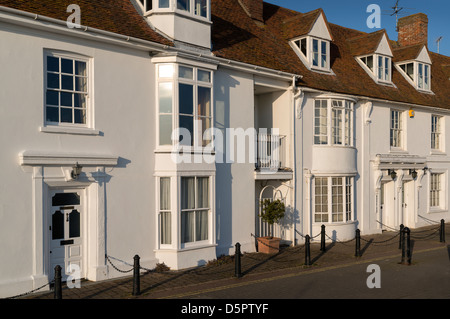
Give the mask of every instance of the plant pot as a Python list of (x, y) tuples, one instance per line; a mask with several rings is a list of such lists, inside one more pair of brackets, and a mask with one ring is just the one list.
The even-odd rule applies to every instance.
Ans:
[(269, 254), (276, 253), (280, 252), (279, 251), (279, 249), (281, 238), (274, 237), (270, 237), (266, 236), (267, 237), (260, 237), (256, 240), (258, 240), (258, 252)]

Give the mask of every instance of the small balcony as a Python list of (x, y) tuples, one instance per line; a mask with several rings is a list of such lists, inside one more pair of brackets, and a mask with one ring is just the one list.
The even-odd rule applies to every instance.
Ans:
[(287, 180), (292, 179), (292, 170), (287, 167), (287, 159), (286, 152), (287, 154), (286, 136), (269, 134), (258, 134), (257, 139), (257, 147), (256, 154), (257, 158), (256, 160), (255, 179), (260, 180), (276, 179)]

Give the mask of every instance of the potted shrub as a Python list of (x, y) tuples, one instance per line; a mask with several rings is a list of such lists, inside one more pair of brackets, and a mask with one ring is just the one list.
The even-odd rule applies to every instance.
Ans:
[(279, 251), (279, 245), (282, 238), (273, 237), (271, 232), (272, 230), (272, 226), (284, 217), (285, 211), (285, 207), (284, 203), (280, 200), (276, 200), (272, 201), (267, 199), (261, 203), (262, 207), (262, 211), (260, 215), (262, 220), (270, 225), (269, 230), (268, 236), (258, 238), (258, 251), (265, 253), (274, 253)]

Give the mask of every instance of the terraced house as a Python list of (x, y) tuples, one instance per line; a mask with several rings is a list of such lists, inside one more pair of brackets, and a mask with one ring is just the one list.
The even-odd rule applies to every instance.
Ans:
[(110, 265), (106, 257), (129, 264), (137, 253), (141, 258), (141, 267), (150, 268), (161, 262), (176, 270), (201, 265), (223, 254), (232, 254), (238, 241), (244, 251), (255, 251), (255, 238), (267, 233), (267, 226), (258, 220), (261, 199), (281, 199), (286, 205), (285, 219), (274, 226), (274, 234), (290, 245), (302, 244), (306, 234), (316, 235), (324, 224), (332, 240), (353, 239), (356, 228), (366, 235), (399, 228), (401, 224), (413, 228), (444, 219), (449, 222), (450, 114), (450, 58), (428, 50), (427, 16), (421, 13), (399, 19), (399, 39), (390, 39), (384, 30), (366, 33), (329, 23), (323, 10), (301, 13), (256, 0), (52, 0), (0, 0), (0, 120), (1, 133), (0, 236), (0, 296), (5, 297), (29, 291), (52, 281), (55, 264), (88, 280), (99, 281), (124, 275)]

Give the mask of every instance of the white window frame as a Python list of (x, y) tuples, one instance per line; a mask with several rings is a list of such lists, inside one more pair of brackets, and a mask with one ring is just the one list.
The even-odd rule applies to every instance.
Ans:
[[(333, 146), (354, 147), (354, 102), (346, 99), (336, 98), (319, 97), (314, 100), (314, 107), (313, 126), (314, 130), (313, 135), (313, 145), (323, 145)], [(326, 143), (316, 143), (316, 138), (322, 139), (325, 135), (316, 133), (318, 128), (317, 124), (316, 109), (316, 103), (320, 100), (321, 106), (325, 100), (327, 108), (326, 124), (327, 128), (326, 139)], [(335, 130), (337, 120), (340, 125), (339, 131)], [(339, 137), (340, 143), (336, 143), (336, 136)], [(339, 114), (339, 119), (334, 116), (337, 113)], [(322, 127), (323, 120), (319, 120)]]
[[(157, 184), (157, 199), (158, 207), (157, 205), (158, 217), (158, 242), (160, 248), (168, 248), (172, 247), (174, 239), (173, 233), (172, 228), (173, 230), (173, 222), (174, 218), (173, 209), (172, 196), (173, 198), (172, 188), (173, 190), (172, 184), (173, 182), (171, 176), (162, 176), (157, 178), (158, 183)], [(169, 209), (161, 209), (161, 179), (169, 179)], [(162, 241), (162, 232), (163, 234), (162, 225), (163, 222), (161, 214), (166, 213), (170, 214), (169, 223), (170, 242), (167, 243)]]
[[(433, 213), (438, 212), (447, 211), (447, 189), (448, 185), (447, 176), (448, 176), (447, 171), (438, 169), (430, 169), (428, 176), (429, 176), (428, 181), (428, 201), (429, 213)], [(433, 185), (433, 176), (439, 177), (439, 186), (437, 190), (432, 189)], [(433, 202), (432, 196), (433, 197), (432, 192), (437, 192), (439, 203)]]
[[(313, 209), (312, 224), (335, 224), (352, 222), (354, 218), (354, 176), (331, 176), (315, 175), (313, 181), (314, 181), (313, 190)], [(316, 200), (319, 196), (316, 192), (316, 183), (317, 179), (326, 180), (326, 187), (327, 191), (326, 198), (326, 206), (321, 206), (327, 208), (327, 212), (318, 212), (317, 214), (327, 215), (327, 219), (325, 222), (322, 217), (316, 222)], [(333, 187), (338, 187), (340, 190), (340, 196), (337, 198), (342, 200), (337, 203), (334, 201), (333, 194)], [(342, 211), (338, 213), (332, 211), (335, 206), (336, 208), (336, 203), (340, 206)], [(334, 215), (342, 215), (342, 220), (333, 221)], [(340, 180), (340, 185), (338, 186), (333, 185), (333, 179)], [(324, 194), (320, 193), (320, 197), (324, 199)]]
[[(179, 202), (179, 212), (178, 216), (179, 226), (179, 241), (181, 249), (190, 248), (198, 246), (204, 246), (213, 243), (213, 233), (212, 229), (214, 220), (213, 215), (213, 202), (214, 198), (212, 193), (213, 189), (213, 180), (211, 176), (205, 175), (183, 175), (178, 178), (179, 184), (179, 194), (178, 198)], [(182, 178), (194, 178), (194, 198), (195, 204), (193, 209), (182, 209)], [(189, 242), (184, 242), (182, 237), (183, 233), (182, 214), (185, 212), (194, 212), (194, 240)], [(207, 231), (207, 238), (203, 240), (196, 240), (197, 233), (196, 224), (196, 211), (207, 211), (208, 220)], [(209, 207), (198, 207), (198, 182), (197, 182), (199, 178), (208, 178), (208, 199)]]
[[(297, 54), (309, 70), (325, 72), (331, 72), (330, 65), (330, 56), (331, 58), (330, 49), (330, 41), (316, 37), (308, 36), (297, 38), (291, 41), (291, 45), (295, 50)], [(318, 65), (314, 65), (314, 54), (315, 54), (313, 45), (314, 41), (318, 41), (318, 50), (317, 55), (318, 61)], [(306, 56), (301, 48), (302, 41), (306, 41)], [(326, 57), (326, 61), (323, 67), (320, 59), (325, 55)], [(325, 44), (326, 54), (323, 53), (323, 44)]]
[[(356, 57), (358, 62), (372, 78), (376, 83), (380, 84), (393, 85), (392, 78), (392, 59), (390, 56), (378, 54), (372, 54)], [(373, 59), (372, 64), (372, 68), (368, 67), (367, 61), (370, 57)], [(379, 63), (381, 58), (381, 64)]]
[[(43, 69), (44, 77), (44, 91), (43, 120), (43, 126), (39, 129), (43, 132), (58, 133), (67, 133), (92, 135), (99, 134), (99, 131), (93, 129), (93, 106), (91, 102), (92, 89), (91, 58), (80, 54), (60, 51), (52, 51), (44, 51), (44, 65)], [(51, 121), (47, 121), (47, 105), (49, 105), (47, 99), (47, 91), (53, 91), (64, 92), (74, 94), (83, 94), (85, 98), (85, 123), (74, 123), (75, 116), (74, 111), (80, 109), (75, 106), (75, 97), (72, 98), (72, 107), (67, 107), (61, 106), (60, 99), (58, 103), (58, 113), (60, 114), (61, 108), (72, 109), (72, 123), (62, 122), (60, 117), (58, 122)], [(57, 72), (49, 71), (48, 68), (47, 61), (48, 57), (52, 57), (60, 59), (65, 59), (82, 62), (86, 64), (86, 75), (80, 77), (87, 79), (86, 80), (86, 91), (77, 91), (75, 82), (72, 90), (66, 90), (62, 88), (62, 75), (64, 74), (61, 69)], [(48, 85), (48, 73), (59, 74), (59, 89), (49, 88)], [(75, 68), (73, 74), (74, 79), (81, 76), (75, 75)]]
[(430, 139), (431, 137), (431, 143), (430, 147), (432, 152), (437, 152), (441, 153), (445, 151), (444, 148), (445, 143), (444, 142), (445, 137), (443, 124), (444, 122), (444, 117), (440, 115), (432, 114), (431, 117), (431, 134)]
[[(397, 68), (409, 83), (419, 91), (428, 93), (432, 93), (431, 80), (431, 73), (432, 71), (431, 64), (426, 63), (413, 60), (405, 61), (396, 64)], [(413, 64), (413, 79), (401, 68), (409, 64)], [(428, 74), (424, 71), (428, 68)], [(420, 70), (422, 70), (422, 77), (420, 74)], [(429, 83), (426, 85), (424, 84)]]
[[(390, 137), (390, 146), (391, 150), (395, 151), (397, 150), (402, 151), (406, 149), (405, 119), (404, 120), (405, 115), (405, 111), (396, 109), (390, 109), (389, 117)], [(394, 123), (393, 114), (397, 114), (398, 121)], [(398, 141), (395, 143), (393, 142)], [(394, 138), (397, 137), (397, 139)]]
[[(214, 147), (214, 141), (213, 136), (206, 145), (203, 145), (203, 134), (200, 133), (199, 118), (210, 118), (210, 130), (213, 131), (214, 110), (213, 106), (214, 96), (214, 91), (213, 87), (214, 79), (214, 73), (212, 70), (198, 66), (189, 65), (180, 63), (161, 63), (157, 65), (156, 103), (157, 107), (156, 144), (159, 150), (172, 150), (174, 146), (178, 145), (183, 151), (190, 152), (194, 151), (207, 152), (213, 151)], [(185, 84), (192, 85), (193, 89), (193, 116), (194, 120), (193, 129), (193, 145), (183, 145), (179, 143), (178, 137), (170, 144), (160, 145), (160, 109), (159, 105), (160, 97), (160, 93), (159, 88), (161, 83), (172, 83), (172, 131), (179, 127), (180, 110), (179, 91), (179, 84)], [(199, 98), (198, 93), (199, 87), (209, 88), (210, 92), (210, 117), (199, 116), (197, 108)], [(180, 67), (191, 68), (194, 75), (192, 79), (188, 79), (180, 77)], [(159, 72), (163, 66), (172, 66), (173, 72), (172, 76), (161, 77)], [(198, 77), (199, 71), (209, 72), (210, 76), (210, 82), (201, 81)]]
[[(155, 12), (176, 12), (179, 14), (197, 18), (198, 19), (208, 21), (210, 20), (211, 12), (210, 8), (211, 4), (210, 0), (206, 0), (206, 16), (197, 13), (195, 6), (197, 2), (202, 0), (187, 0), (189, 6), (189, 10), (185, 10), (178, 8), (178, 0), (164, 0), (169, 4), (166, 6), (160, 7), (161, 0), (135, 0), (135, 2), (139, 7), (144, 15), (149, 15)], [(149, 10), (149, 5), (151, 2), (151, 7)]]

